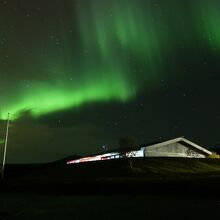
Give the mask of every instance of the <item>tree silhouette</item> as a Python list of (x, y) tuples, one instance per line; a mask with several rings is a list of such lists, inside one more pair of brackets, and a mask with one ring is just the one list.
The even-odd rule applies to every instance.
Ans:
[(135, 153), (134, 150), (135, 147), (137, 147), (137, 143), (136, 143), (135, 139), (132, 138), (127, 136), (126, 136), (119, 138), (118, 144), (119, 142), (120, 153), (123, 158), (127, 159), (128, 162), (131, 169), (133, 168), (133, 157)]

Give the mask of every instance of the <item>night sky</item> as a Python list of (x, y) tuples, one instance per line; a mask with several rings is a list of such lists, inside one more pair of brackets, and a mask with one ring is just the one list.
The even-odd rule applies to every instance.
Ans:
[(11, 122), (8, 146), (7, 162), (14, 163), (44, 162), (51, 161), (75, 154), (84, 155), (102, 151), (102, 146), (106, 145), (110, 149), (117, 148), (118, 139), (122, 136), (128, 136), (134, 138), (140, 144), (166, 139), (183, 136), (205, 147), (211, 147), (220, 144), (219, 128), (220, 120), (219, 88), (220, 50), (220, 0), (212, 0), (84, 0), (0, 0), (0, 157), (3, 152), (7, 113), (11, 115)]

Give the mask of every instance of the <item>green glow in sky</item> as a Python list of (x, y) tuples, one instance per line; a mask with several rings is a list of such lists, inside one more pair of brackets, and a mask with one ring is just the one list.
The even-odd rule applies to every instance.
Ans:
[(88, 49), (93, 49), (97, 48), (102, 56), (103, 59), (112, 59), (113, 55), (119, 52), (123, 56), (129, 51), (125, 49), (130, 49), (134, 54), (141, 56), (149, 54), (153, 55), (159, 44), (160, 32), (154, 26), (152, 22), (154, 16), (151, 15), (150, 8), (146, 8), (142, 9), (140, 6), (140, 2), (136, 1), (103, 1), (97, 0), (89, 3), (86, 0), (87, 7), (81, 7), (80, 10), (77, 10), (78, 20), (80, 24), (80, 32), (84, 47)]
[(207, 43), (208, 42), (209, 43), (211, 47), (218, 48), (220, 49), (220, 8), (219, 1), (214, 0), (210, 1), (207, 1), (203, 0), (201, 1), (195, 1), (196, 4), (195, 9), (197, 17), (197, 24), (199, 27), (200, 32), (202, 37), (204, 37)]
[[(73, 41), (67, 33), (65, 21), (62, 17), (59, 18), (61, 41), (64, 45), (62, 49), (62, 55), (50, 57), (43, 61), (45, 65), (39, 74), (44, 78), (39, 81), (33, 79), (28, 83), (24, 81), (19, 82), (16, 88), (11, 91), (7, 98), (3, 97), (5, 104), (1, 106), (0, 113), (0, 119), (6, 119), (8, 111), (14, 118), (19, 117), (19, 113), (23, 111), (30, 111), (32, 115), (36, 117), (52, 112), (81, 106), (82, 104), (99, 101), (105, 101), (116, 100), (126, 102), (137, 95), (139, 82), (145, 83), (152, 78), (156, 60), (159, 56), (160, 52), (159, 32), (157, 32), (150, 20), (146, 19), (150, 15), (145, 15), (145, 11), (140, 6), (138, 2), (130, 1), (124, 2), (95, 0), (92, 2), (86, 0), (84, 5), (80, 0), (81, 8), (76, 10), (77, 20), (79, 30), (75, 27), (74, 32), (79, 35), (75, 45), (71, 48), (70, 46)], [(135, 68), (131, 68), (135, 58), (141, 64)], [(48, 50), (55, 50), (52, 46), (48, 45)]]
[[(156, 87), (158, 82), (168, 76), (165, 67), (168, 63), (174, 66), (171, 56), (175, 58), (175, 51), (189, 43), (206, 39), (212, 45), (220, 47), (220, 8), (216, 1), (195, 1), (182, 5), (178, 2), (170, 0), (159, 4), (153, 1), (129, 0), (122, 1), (118, 0), (83, 0), (75, 0), (68, 5), (68, 10), (63, 10), (61, 0), (57, 7), (57, 20), (48, 18), (44, 20), (44, 24), (36, 26), (37, 32), (31, 33), (36, 29), (25, 29), (21, 32), (18, 24), (13, 31), (20, 41), (27, 35), (26, 41), (17, 45), (13, 51), (15, 58), (8, 68), (0, 67), (0, 74), (5, 73), (5, 78), (1, 76), (0, 101), (0, 119), (6, 119), (8, 111), (14, 118), (19, 117), (19, 113), (27, 110), (36, 117), (53, 112), (82, 106), (84, 104), (94, 102), (104, 102), (115, 100), (122, 102), (126, 102), (136, 97), (143, 88)], [(16, 54), (18, 50), (18, 45), (22, 45), (22, 54)], [(42, 23), (36, 17), (36, 24)], [(35, 26), (31, 24), (29, 28)], [(199, 39), (195, 40), (196, 35)]]
[(89, 79), (85, 82), (79, 82), (75, 83), (71, 81), (65, 84), (61, 82), (57, 84), (51, 85), (45, 83), (33, 85), (31, 89), (23, 90), (23, 94), (19, 97), (17, 95), (18, 102), (14, 101), (4, 108), (2, 112), (1, 118), (6, 119), (7, 117), (7, 112), (9, 112), (14, 118), (18, 117), (17, 113), (20, 111), (30, 110), (33, 116), (38, 116), (49, 113), (55, 111), (66, 109), (73, 107), (77, 107), (85, 103), (95, 101), (108, 101), (116, 99), (122, 101), (126, 101), (135, 95), (135, 89), (128, 85), (124, 79), (120, 77), (120, 72), (116, 76), (114, 72), (106, 72), (103, 70), (108, 77), (108, 78)]

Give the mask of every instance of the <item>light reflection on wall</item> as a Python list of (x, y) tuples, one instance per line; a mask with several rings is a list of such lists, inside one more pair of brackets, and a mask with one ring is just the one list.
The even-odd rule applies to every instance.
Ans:
[[(67, 164), (73, 164), (87, 162), (97, 161), (104, 160), (109, 160), (121, 158), (124, 156), (119, 152), (111, 152), (113, 153), (109, 153), (97, 155), (86, 157), (81, 158), (79, 159), (68, 161)], [(126, 157), (144, 157), (144, 148), (139, 149), (141, 150), (130, 151), (126, 152)]]

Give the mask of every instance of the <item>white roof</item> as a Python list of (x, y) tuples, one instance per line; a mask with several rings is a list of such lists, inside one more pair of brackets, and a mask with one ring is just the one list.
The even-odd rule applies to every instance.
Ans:
[(152, 149), (156, 147), (160, 147), (166, 145), (175, 143), (180, 142), (182, 142), (186, 144), (186, 145), (190, 145), (193, 148), (197, 149), (197, 151), (199, 151), (205, 154), (210, 155), (213, 153), (204, 148), (186, 139), (182, 137), (179, 137), (177, 138), (166, 141), (158, 143), (151, 145), (147, 145), (145, 146), (149, 149), (153, 148)]

